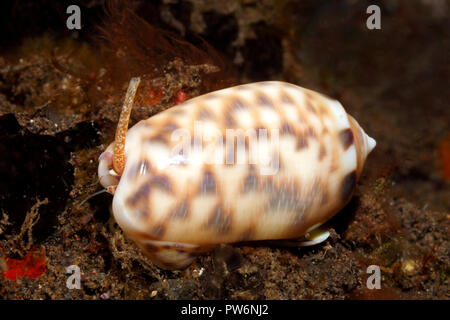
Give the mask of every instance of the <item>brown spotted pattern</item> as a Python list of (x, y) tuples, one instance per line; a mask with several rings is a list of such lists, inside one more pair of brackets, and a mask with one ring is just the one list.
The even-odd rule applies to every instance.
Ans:
[[(357, 180), (354, 141), (354, 134), (344, 118), (337, 116), (343, 112), (342, 106), (317, 93), (289, 84), (277, 82), (267, 82), (244, 85), (219, 91), (189, 100), (152, 118), (145, 120), (146, 126), (130, 129), (127, 138), (127, 158), (124, 174), (115, 195), (113, 209), (119, 224), (126, 230), (135, 230), (136, 234), (145, 234), (148, 240), (204, 246), (212, 246), (220, 243), (253, 240), (291, 238), (300, 236), (313, 226), (323, 223), (344, 206), (351, 196)], [(236, 137), (227, 145), (234, 147), (234, 153), (226, 153), (226, 129), (254, 128), (256, 136), (245, 136), (245, 152), (249, 151), (249, 146), (256, 137), (258, 147), (263, 145), (258, 129), (267, 130), (267, 141), (274, 137), (274, 130), (279, 133), (277, 151), (268, 143), (270, 166), (277, 166), (272, 174), (264, 174), (262, 169), (268, 167), (260, 163), (236, 165)], [(203, 143), (201, 133), (195, 132), (195, 121), (200, 121), (221, 133), (224, 143), (216, 145), (223, 151), (223, 163), (205, 163), (203, 158), (191, 150), (190, 154), (171, 152), (176, 142), (170, 140), (172, 132), (181, 128), (190, 134), (189, 145)], [(141, 245), (157, 259), (164, 260), (164, 255), (156, 257), (158, 244)], [(187, 262), (191, 257), (181, 250), (180, 259)], [(172, 244), (165, 254), (175, 256)], [(188, 162), (193, 159), (203, 159), (198, 163)]]
[(351, 129), (350, 128), (342, 130), (339, 134), (339, 138), (341, 142), (344, 149), (345, 150), (346, 150), (352, 145), (354, 141), (354, 137)]

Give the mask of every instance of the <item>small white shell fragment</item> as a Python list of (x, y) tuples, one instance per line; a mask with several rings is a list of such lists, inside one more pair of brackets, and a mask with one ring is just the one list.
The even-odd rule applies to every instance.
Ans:
[[(111, 172), (114, 154), (114, 142), (109, 146), (99, 159), (99, 180), (104, 187), (116, 186), (113, 202), (113, 213), (118, 224), (153, 260), (159, 266), (170, 269), (186, 267), (200, 253), (211, 250), (215, 245), (242, 241), (297, 238), (327, 221), (346, 205), (351, 197), (367, 156), (376, 144), (346, 112), (340, 103), (316, 92), (283, 82), (270, 81), (242, 85), (213, 92), (194, 98), (138, 123), (127, 132), (125, 146), (126, 161), (122, 175)], [(326, 232), (309, 240), (314, 245), (327, 237)]]

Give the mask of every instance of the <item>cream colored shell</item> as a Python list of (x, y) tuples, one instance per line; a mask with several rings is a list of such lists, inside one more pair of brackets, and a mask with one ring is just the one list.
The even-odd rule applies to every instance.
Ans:
[[(217, 91), (192, 99), (140, 122), (128, 131), (125, 145), (126, 161), (123, 174), (120, 178), (110, 174), (113, 145), (108, 147), (99, 166), (100, 181), (106, 187), (117, 184), (113, 202), (114, 216), (121, 228), (131, 237), (162, 267), (173, 268), (185, 266), (192, 260), (192, 253), (203, 251), (217, 244), (253, 240), (296, 238), (328, 220), (348, 202), (361, 172), (366, 157), (375, 145), (375, 141), (366, 135), (353, 118), (348, 115), (340, 103), (315, 92), (287, 83), (274, 81), (248, 84)], [(202, 150), (196, 149), (201, 144)]]

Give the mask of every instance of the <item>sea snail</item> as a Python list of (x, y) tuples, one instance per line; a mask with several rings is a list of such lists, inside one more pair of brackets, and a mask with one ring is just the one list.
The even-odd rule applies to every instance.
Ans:
[[(258, 240), (292, 239), (310, 234), (344, 207), (351, 197), (367, 156), (377, 143), (366, 134), (353, 117), (347, 114), (340, 103), (316, 92), (288, 83), (273, 81), (245, 84), (213, 92), (191, 99), (138, 123), (127, 131), (129, 116), (140, 78), (133, 78), (130, 83), (114, 140), (100, 157), (98, 172), (100, 183), (114, 195), (112, 208), (115, 219), (124, 232), (135, 241), (157, 266), (167, 269), (183, 268), (190, 264), (197, 254), (210, 250), (219, 244)], [(325, 240), (327, 233), (319, 232), (305, 244), (313, 244)]]

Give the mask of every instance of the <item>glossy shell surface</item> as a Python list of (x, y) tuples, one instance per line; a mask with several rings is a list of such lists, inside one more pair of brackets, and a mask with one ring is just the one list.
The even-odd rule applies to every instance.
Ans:
[[(166, 249), (184, 247), (189, 251), (218, 244), (252, 240), (296, 238), (324, 223), (340, 210), (350, 199), (367, 155), (375, 145), (375, 141), (366, 135), (354, 119), (347, 114), (339, 102), (316, 92), (287, 83), (271, 81), (242, 85), (213, 92), (187, 101), (136, 124), (127, 133), (125, 148), (126, 160), (123, 174), (119, 177), (109, 175), (111, 167), (107, 159), (100, 163), (99, 170), (100, 182), (106, 187), (117, 183), (113, 201), (114, 216), (121, 228), (147, 251), (155, 250), (154, 246), (165, 245)], [(112, 156), (113, 144), (104, 153), (105, 158)]]

